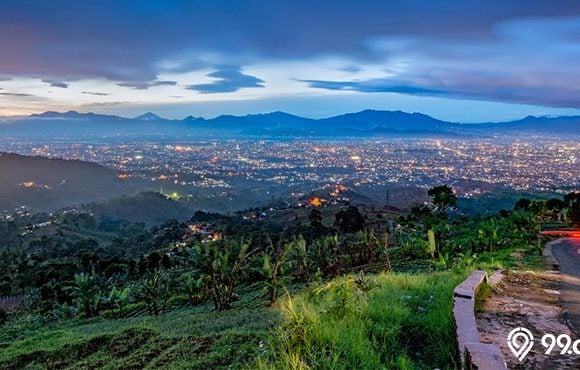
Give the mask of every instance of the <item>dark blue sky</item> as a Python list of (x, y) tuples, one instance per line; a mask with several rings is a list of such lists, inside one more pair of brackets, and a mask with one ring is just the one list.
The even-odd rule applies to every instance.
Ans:
[(282, 110), (309, 116), (321, 116), (368, 108), (420, 111), (447, 119), (470, 121), (509, 119), (527, 114), (578, 114), (580, 110), (580, 0), (535, 1), (531, 0), (445, 1), (438, 0), (372, 1), (316, 1), (194, 0), (188, 1), (102, 0), (66, 1), (0, 0), (0, 115), (24, 114), (52, 109), (111, 112), (130, 115), (146, 110), (153, 110), (169, 117)]

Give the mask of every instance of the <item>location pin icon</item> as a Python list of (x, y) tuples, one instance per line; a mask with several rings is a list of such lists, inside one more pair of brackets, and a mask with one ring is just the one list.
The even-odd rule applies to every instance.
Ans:
[(511, 331), (508, 336), (507, 341), (508, 346), (512, 352), (518, 359), (521, 363), (526, 356), (532, 348), (534, 343), (534, 338), (531, 332), (527, 329), (522, 327), (518, 327)]

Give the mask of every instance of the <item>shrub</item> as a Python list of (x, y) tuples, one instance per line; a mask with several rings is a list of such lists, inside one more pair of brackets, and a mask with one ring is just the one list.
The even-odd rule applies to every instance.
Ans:
[(0, 326), (2, 326), (8, 319), (8, 314), (4, 309), (0, 308)]

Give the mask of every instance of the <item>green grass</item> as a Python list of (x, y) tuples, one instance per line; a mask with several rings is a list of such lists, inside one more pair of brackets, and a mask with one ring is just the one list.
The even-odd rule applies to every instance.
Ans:
[(284, 322), (279, 329), (271, 333), (269, 344), (265, 348), (265, 355), (257, 363), (263, 368), (369, 369), (392, 368), (453, 368), (458, 367), (452, 311), (452, 291), (468, 274), (464, 271), (449, 271), (430, 274), (380, 274), (369, 278), (369, 284), (378, 286), (366, 294), (358, 289), (353, 275), (337, 279), (317, 289), (310, 289), (303, 293), (288, 299), (284, 306)]
[(115, 320), (97, 319), (81, 322), (70, 322), (45, 329), (40, 328), (33, 334), (5, 345), (0, 352), (0, 369), (38, 368), (43, 369), (67, 368), (72, 369), (97, 368), (110, 369), (173, 368), (240, 368), (251, 362), (257, 352), (260, 339), (266, 336), (268, 328), (279, 321), (279, 314), (273, 309), (242, 309), (223, 312), (199, 312), (195, 310), (181, 310), (157, 317), (151, 316)]
[(529, 246), (526, 248), (509, 248), (503, 249), (493, 252), (484, 253), (477, 257), (477, 268), (485, 270), (489, 272), (498, 269), (532, 270), (533, 271), (544, 271), (549, 267), (545, 257), (539, 254), (536, 246)]
[[(535, 247), (523, 249), (509, 249), (478, 255), (475, 264), (442, 272), (426, 273), (430, 263), (398, 259), (394, 265), (404, 271), (416, 271), (416, 273), (377, 273), (357, 282), (358, 275), (351, 274), (305, 289), (300, 285), (289, 287), (291, 297), (283, 298), (275, 308), (264, 308), (266, 301), (260, 284), (240, 286), (240, 298), (230, 311), (214, 312), (210, 302), (195, 308), (177, 308), (167, 314), (155, 317), (147, 315), (117, 319), (98, 318), (66, 321), (46, 327), (32, 318), (0, 329), (0, 369), (130, 369), (253, 368), (296, 369), (305, 368), (328, 369), (370, 369), (385, 368), (413, 369), (458, 368), (452, 309), (452, 290), (475, 268), (490, 270), (498, 268), (541, 269), (546, 266)], [(369, 266), (366, 271), (379, 271), (383, 266)]]

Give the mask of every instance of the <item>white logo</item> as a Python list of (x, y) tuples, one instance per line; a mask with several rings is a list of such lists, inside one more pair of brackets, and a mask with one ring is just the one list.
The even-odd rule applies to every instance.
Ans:
[(507, 341), (508, 346), (521, 363), (532, 348), (534, 344), (534, 338), (531, 332), (527, 329), (522, 327), (518, 327), (511, 331), (508, 336)]

